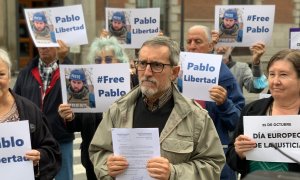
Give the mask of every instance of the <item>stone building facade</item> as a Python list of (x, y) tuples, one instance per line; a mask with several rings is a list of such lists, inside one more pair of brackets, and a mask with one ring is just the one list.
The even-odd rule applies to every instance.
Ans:
[[(133, 8), (138, 7), (155, 7), (159, 1), (163, 8), (161, 11), (164, 22), (163, 30), (165, 34), (180, 42), (180, 40), (184, 39), (187, 29), (194, 24), (199, 24), (206, 25), (213, 29), (214, 25), (214, 9), (215, 5), (224, 5), (231, 4), (231, 0), (212, 0), (208, 1), (202, 0), (166, 0), (164, 1), (150, 0), (68, 0), (56, 0), (59, 5), (67, 5), (78, 4), (82, 3), (86, 22), (88, 38), (89, 44), (94, 39), (105, 26), (105, 7)], [(273, 31), (273, 35), (271, 43), (267, 45), (267, 51), (263, 57), (263, 62), (267, 62), (271, 55), (283, 48), (288, 48), (289, 36), (289, 27), (299, 27), (300, 21), (300, 0), (249, 0), (253, 4), (275, 4), (275, 23)], [(8, 50), (13, 62), (13, 70), (17, 72), (20, 68), (19, 31), (19, 1), (17, 0), (0, 0), (0, 47)], [(89, 45), (82, 45), (80, 48), (80, 53), (73, 53), (71, 48), (70, 56), (76, 64), (84, 64), (88, 51)], [(238, 59), (250, 62), (250, 55), (246, 53), (238, 55), (237, 61)], [(184, 24), (181, 24), (181, 19), (183, 19)], [(182, 44), (186, 44), (183, 40)], [(184, 6), (181, 5), (184, 1)]]

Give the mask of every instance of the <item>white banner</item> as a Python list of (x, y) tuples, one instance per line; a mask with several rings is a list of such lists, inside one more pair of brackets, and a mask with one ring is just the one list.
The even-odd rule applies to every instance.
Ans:
[(0, 156), (1, 154), (0, 163), (0, 171), (1, 179), (6, 180), (15, 180), (19, 179), (26, 180), (34, 180), (34, 174), (33, 165), (32, 161), (25, 159), (25, 155), (27, 151), (31, 150), (31, 142), (29, 130), (29, 124), (27, 119), (22, 121), (12, 122), (0, 123)]
[(25, 9), (24, 10), (27, 24), (32, 38), (34, 42), (36, 47), (59, 47), (57, 40), (63, 40), (68, 46), (81, 45), (89, 43), (88, 42), (85, 23), (83, 14), (82, 5), (74, 5), (72, 6), (67, 6), (51, 8)]
[(208, 54), (198, 53), (184, 52), (180, 52), (180, 59), (182, 67), (181, 68), (183, 75), (182, 74), (183, 89), (182, 93), (187, 97), (194, 99), (208, 101), (214, 101), (210, 98), (209, 91), (213, 86), (218, 84), (220, 68), (222, 59), (221, 55)]
[(261, 41), (266, 44), (271, 41), (274, 23), (275, 5), (216, 5), (215, 8), (215, 28), (219, 33), (220, 37), (217, 45), (238, 46), (242, 47), (245, 46), (252, 46), (255, 42)]
[(282, 154), (277, 150), (273, 146), (273, 144), (285, 153), (290, 156), (300, 161), (300, 124), (300, 115), (285, 115), (283, 116), (244, 116), (244, 135), (254, 139), (256, 142), (256, 149), (249, 151), (246, 155), (247, 160), (263, 161), (272, 162), (294, 162)]
[(121, 33), (115, 33), (115, 36), (124, 47), (125, 48), (140, 48), (143, 43), (144, 42), (152, 37), (157, 36), (160, 31), (160, 8), (144, 8), (132, 9), (110, 8), (106, 8), (106, 30), (111, 33), (117, 29), (122, 28), (119, 24), (114, 26), (113, 21), (119, 21), (123, 22), (124, 30), (120, 29), (119, 31), (125, 31)]
[(290, 28), (289, 35), (289, 48), (292, 49), (300, 49), (300, 28)]
[(105, 112), (113, 102), (123, 96), (130, 91), (130, 72), (128, 63), (117, 63), (113, 64), (104, 64), (82, 65), (60, 65), (60, 72), (62, 88), (63, 103), (67, 103), (70, 104), (74, 112)]

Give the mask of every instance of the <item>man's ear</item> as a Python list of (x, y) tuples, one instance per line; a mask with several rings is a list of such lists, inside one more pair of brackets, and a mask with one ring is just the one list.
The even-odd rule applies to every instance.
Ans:
[(172, 71), (171, 80), (174, 81), (178, 76), (180, 70), (180, 66), (173, 66)]

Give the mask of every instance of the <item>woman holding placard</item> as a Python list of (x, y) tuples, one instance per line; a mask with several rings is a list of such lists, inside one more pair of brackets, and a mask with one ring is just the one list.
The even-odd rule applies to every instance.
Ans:
[[(241, 113), (240, 120), (235, 131), (235, 133), (226, 155), (227, 161), (231, 168), (242, 174), (242, 177), (249, 173), (259, 170), (266, 171), (293, 171), (300, 172), (300, 165), (295, 163), (274, 162), (270, 162), (246, 160), (246, 152), (250, 151), (256, 148), (256, 141), (250, 137), (244, 135), (243, 120), (245, 116), (266, 116), (289, 115), (299, 115), (300, 99), (300, 50), (291, 50), (289, 49), (280, 51), (271, 58), (268, 64), (267, 69), (269, 89), (272, 97), (258, 100), (251, 103), (246, 106)], [(294, 157), (296, 160), (300, 156)]]
[[(0, 50), (0, 123), (4, 123), (15, 122), (25, 120), (29, 120), (29, 126), (31, 141), (31, 145), (32, 149), (30, 150), (24, 155), (27, 160), (33, 161), (34, 170), (36, 179), (43, 180), (49, 180), (54, 178), (58, 171), (61, 165), (61, 156), (58, 144), (48, 129), (47, 122), (46, 118), (37, 106), (30, 101), (16, 94), (11, 90), (9, 88), (9, 84), (11, 79), (11, 75), (10, 71), (11, 67), (11, 62), (7, 52), (1, 49)], [(18, 163), (21, 160), (16, 158)], [(2, 166), (6, 164), (3, 162)]]
[[(58, 111), (61, 117), (65, 120), (68, 127), (70, 131), (81, 132), (82, 139), (81, 148), (81, 161), (86, 170), (86, 175), (88, 180), (97, 180), (96, 176), (94, 172), (94, 168), (89, 158), (88, 148), (96, 130), (102, 119), (102, 113), (78, 113), (74, 114), (71, 108), (70, 104), (61, 104)], [(124, 63), (128, 62), (128, 58), (124, 50), (115, 37), (101, 37), (95, 39), (91, 45), (88, 56), (88, 62), (92, 64), (103, 64), (120, 63)], [(95, 102), (90, 102), (90, 104), (95, 104)], [(89, 99), (94, 99), (93, 97)]]

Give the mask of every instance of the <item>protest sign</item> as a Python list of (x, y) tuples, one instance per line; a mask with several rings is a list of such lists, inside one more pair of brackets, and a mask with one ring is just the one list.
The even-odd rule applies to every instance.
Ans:
[(300, 162), (300, 144), (299, 140), (300, 136), (300, 115), (282, 115), (280, 116), (244, 116), (244, 135), (254, 139), (256, 142), (256, 148), (246, 153), (247, 160), (263, 161), (272, 162), (294, 162), (282, 154), (274, 148), (274, 145), (290, 156), (299, 160)]
[(240, 47), (244, 46), (248, 47), (259, 41), (261, 41), (266, 44), (271, 41), (274, 23), (275, 5), (216, 5), (215, 8), (215, 28), (219, 33), (219, 40), (217, 45), (223, 45)]
[(211, 89), (214, 85), (218, 84), (220, 68), (222, 59), (222, 55), (206, 54), (198, 53), (184, 52), (180, 52), (180, 59), (182, 67), (182, 82), (183, 86), (182, 93), (186, 96), (193, 99), (209, 101), (214, 101), (210, 97), (209, 93), (209, 89)]
[(25, 158), (25, 153), (31, 149), (31, 144), (29, 128), (29, 124), (28, 120), (21, 120), (23, 121), (12, 122), (0, 123), (0, 152), (1, 156), (0, 161), (0, 169), (1, 179), (8, 180), (15, 180), (19, 179), (30, 180), (34, 180), (33, 162)]
[(158, 35), (160, 31), (160, 8), (146, 8), (132, 9), (110, 8), (106, 8), (106, 30), (109, 32), (110, 36), (115, 36), (124, 47), (125, 48), (140, 48), (143, 43), (150, 38)]
[(69, 46), (88, 44), (86, 29), (82, 7), (82, 5), (74, 5), (72, 6), (68, 6), (49, 8), (23, 9), (24, 11), (28, 28), (36, 47), (58, 47), (59, 45), (56, 40), (62, 40)]
[(74, 112), (103, 112), (107, 110), (112, 103), (118, 99), (126, 94), (130, 89), (130, 72), (128, 63), (116, 63), (114, 64), (104, 64), (82, 65), (60, 65), (60, 73), (61, 77), (62, 91), (63, 103), (69, 103)]

